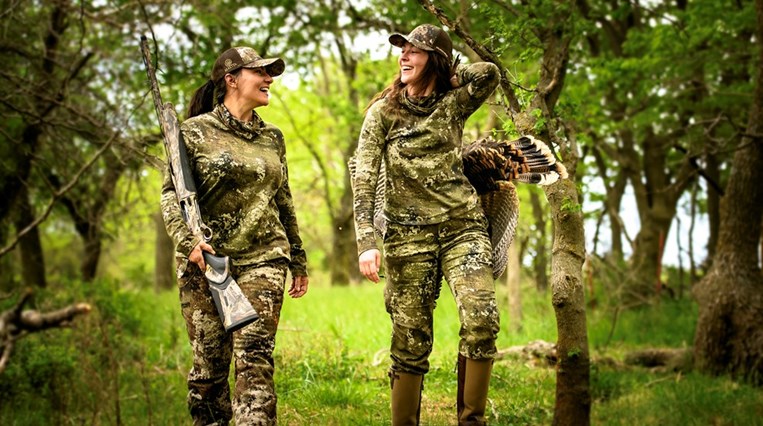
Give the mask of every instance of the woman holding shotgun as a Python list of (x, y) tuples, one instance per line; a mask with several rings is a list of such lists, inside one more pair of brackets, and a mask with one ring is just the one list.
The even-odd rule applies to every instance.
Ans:
[(373, 219), (376, 184), (382, 160), (386, 168), (386, 182), (384, 212), (387, 224), (383, 239), (387, 281), (384, 293), (386, 307), (392, 321), (390, 385), (393, 425), (418, 424), (423, 378), (428, 371), (433, 339), (433, 314), (442, 278), (446, 279), (457, 304), (461, 323), (458, 362), (457, 416), (460, 425), (481, 425), (486, 423), (485, 408), (499, 322), (493, 281), (491, 246), (487, 231), (487, 222), (474, 189), (464, 175), (461, 154), (464, 122), (493, 92), (499, 81), (499, 69), (493, 64), (483, 62), (461, 67), (453, 60), (451, 39), (441, 28), (427, 24), (416, 27), (409, 35), (392, 34), (389, 38), (391, 44), (400, 48), (399, 73), (393, 82), (370, 102), (361, 131), (355, 161), (356, 172), (353, 178), (355, 221), (361, 274), (378, 283), (381, 255), (376, 245)]
[[(269, 104), (269, 90), (274, 78), (284, 72), (285, 64), (280, 58), (263, 59), (250, 47), (237, 47), (224, 51), (214, 63), (210, 79), (194, 93), (188, 111), (188, 118), (180, 127), (196, 185), (201, 215), (215, 234), (209, 244), (192, 235), (183, 219), (169, 174), (165, 176), (161, 202), (166, 228), (176, 245), (181, 306), (193, 352), (193, 366), (188, 376), (188, 404), (194, 425), (227, 425), (233, 417), (237, 425), (273, 425), (277, 424), (273, 353), (276, 331), (283, 300), (287, 271), (291, 271), (292, 281), (288, 293), (293, 298), (304, 296), (308, 286), (306, 259), (299, 233), (289, 185), (283, 135), (277, 127), (263, 121), (254, 110)], [(225, 332), (203, 273), (206, 267), (202, 251), (230, 256), (234, 278), (261, 318), (233, 333)], [(228, 375), (232, 358), (235, 364), (235, 384), (231, 403)]]

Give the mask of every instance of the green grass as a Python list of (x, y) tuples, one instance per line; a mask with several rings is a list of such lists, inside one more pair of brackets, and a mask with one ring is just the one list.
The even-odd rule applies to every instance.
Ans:
[[(285, 301), (276, 352), (278, 366), (276, 377), (281, 404), (280, 419), (282, 424), (355, 425), (384, 425), (390, 423), (388, 382), (390, 321), (383, 302), (383, 285), (368, 284), (360, 287), (342, 288), (312, 288), (307, 298)], [(459, 323), (453, 299), (445, 286), (435, 311), (435, 338), (430, 373), (426, 376), (421, 419), (423, 424), (447, 425), (453, 423), (455, 408), (456, 376), (454, 371), (457, 354)], [(492, 394), (512, 397), (491, 399), (495, 424), (542, 424), (548, 422), (553, 405), (554, 372), (546, 369), (536, 370), (520, 365), (498, 362), (494, 370)], [(555, 340), (555, 325), (546, 321), (554, 315), (549, 305), (543, 321), (527, 321), (526, 329), (538, 331), (532, 339)], [(502, 332), (497, 346), (504, 347), (527, 342), (526, 336)], [(508, 329), (506, 315), (502, 319), (502, 328)]]
[[(56, 329), (30, 335), (19, 341), (8, 369), (0, 377), (0, 425), (92, 424), (97, 425), (189, 425), (185, 404), (185, 376), (190, 365), (190, 353), (175, 290), (156, 294), (150, 291), (122, 290), (113, 281), (89, 285), (70, 283), (66, 291), (52, 289), (37, 298), (42, 309), (86, 299), (96, 307), (91, 314), (76, 321), (72, 329)], [(357, 287), (321, 287), (314, 284), (305, 298), (285, 300), (275, 353), (280, 425), (386, 425), (390, 423), (388, 378), (390, 322), (383, 305), (383, 285), (368, 284)], [(763, 416), (763, 391), (745, 385), (692, 372), (687, 374), (611, 366), (598, 360), (604, 357), (620, 361), (628, 350), (660, 346), (679, 347), (691, 345), (697, 308), (689, 301), (667, 301), (639, 311), (617, 312), (599, 307), (588, 312), (589, 339), (593, 364), (591, 372), (592, 416), (593, 425), (759, 425)], [(496, 362), (492, 379), (488, 411), (492, 425), (549, 425), (553, 419), (556, 371), (507, 358)], [(435, 343), (423, 396), (422, 425), (454, 425), (456, 378), (454, 370), (459, 328), (455, 305), (446, 286), (435, 310)], [(530, 288), (523, 291), (523, 319), (520, 332), (510, 332), (505, 295), (499, 290), (502, 328), (498, 343), (499, 349), (536, 340), (556, 341), (555, 318), (549, 294), (540, 295)]]

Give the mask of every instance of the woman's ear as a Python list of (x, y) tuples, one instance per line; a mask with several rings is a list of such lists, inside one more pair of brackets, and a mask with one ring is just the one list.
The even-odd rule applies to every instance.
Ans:
[(227, 86), (235, 89), (237, 80), (236, 77), (231, 74), (225, 74), (224, 78)]

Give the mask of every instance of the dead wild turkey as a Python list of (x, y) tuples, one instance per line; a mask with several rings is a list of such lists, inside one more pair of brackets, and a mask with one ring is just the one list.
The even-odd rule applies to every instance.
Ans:
[[(493, 268), (493, 275), (495, 279), (505, 271), (508, 249), (514, 237), (519, 215), (519, 201), (513, 181), (542, 185), (549, 185), (561, 178), (567, 178), (566, 168), (556, 160), (551, 151), (545, 143), (530, 136), (523, 136), (515, 140), (510, 141), (485, 138), (465, 145), (462, 151), (464, 173), (474, 187), (480, 198), (480, 202), (489, 222), (489, 232), (492, 246)], [(374, 226), (382, 236), (386, 228), (386, 220), (383, 213), (386, 175), (385, 165), (382, 160), (376, 185), (376, 196), (374, 202)], [(355, 172), (355, 158), (353, 155), (348, 164), (352, 177)]]
[(567, 178), (566, 168), (556, 160), (551, 151), (545, 143), (530, 136), (523, 136), (515, 140), (510, 141), (485, 138), (464, 146), (462, 153), (464, 173), (479, 195), (481, 204), (489, 223), (488, 233), (491, 239), (493, 263), (493, 275), (495, 279), (504, 272), (508, 259), (508, 249), (514, 237), (519, 215), (519, 200), (513, 181), (542, 185), (549, 185), (561, 178)]

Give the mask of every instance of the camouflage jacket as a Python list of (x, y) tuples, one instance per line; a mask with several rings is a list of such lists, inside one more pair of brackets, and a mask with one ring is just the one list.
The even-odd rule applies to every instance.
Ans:
[(359, 254), (376, 247), (373, 220), (375, 189), (381, 161), (385, 161), (386, 177), (384, 214), (387, 220), (402, 224), (433, 224), (474, 212), (478, 207), (478, 196), (464, 175), (461, 155), (463, 130), (466, 119), (482, 105), (499, 83), (499, 70), (494, 64), (485, 62), (459, 66), (456, 73), (460, 86), (443, 94), (433, 94), (417, 102), (409, 99), (401, 99), (402, 111), (390, 111), (384, 98), (372, 105), (367, 112), (360, 134), (358, 147), (355, 154), (356, 170), (353, 180), (356, 235)]
[[(233, 265), (249, 265), (279, 259), (287, 260), (293, 276), (307, 276), (306, 256), (299, 233), (292, 197), (288, 183), (288, 173), (283, 136), (278, 128), (261, 120), (255, 112), (252, 123), (245, 123), (233, 117), (221, 103), (211, 112), (191, 118), (182, 123), (180, 129), (185, 142), (190, 165), (195, 181), (201, 217), (214, 234), (210, 244), (218, 254), (230, 256)], [(174, 190), (174, 186), (167, 167), (162, 190), (161, 203), (165, 225), (176, 246), (177, 255), (186, 258), (199, 241), (183, 220)]]

